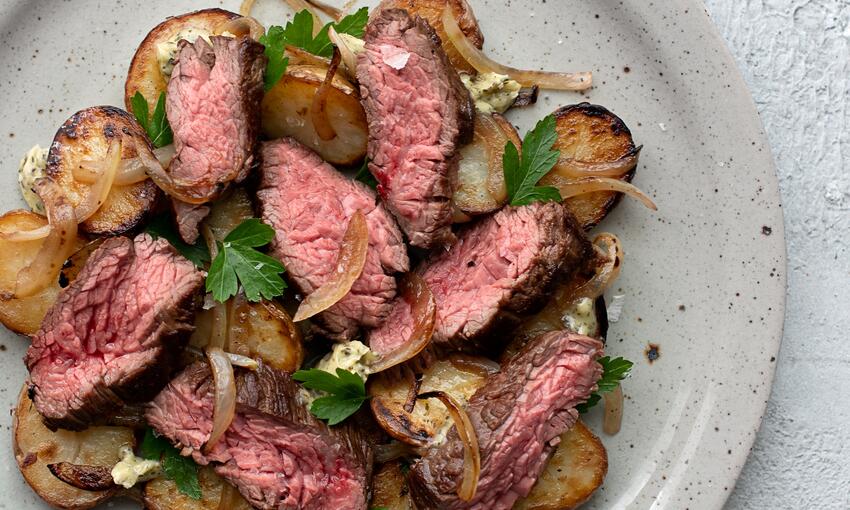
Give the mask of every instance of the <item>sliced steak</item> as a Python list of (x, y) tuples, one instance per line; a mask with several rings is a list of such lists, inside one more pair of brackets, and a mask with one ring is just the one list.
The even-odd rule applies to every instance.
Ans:
[(409, 262), (402, 236), (392, 218), (377, 201), (374, 192), (362, 183), (346, 178), (309, 149), (291, 138), (263, 143), (262, 183), (258, 194), (263, 220), (276, 230), (271, 253), (284, 263), (289, 277), (301, 292), (309, 294), (326, 282), (334, 271), (341, 242), (350, 219), (358, 209), (365, 215), (369, 232), (369, 247), (363, 272), (347, 296), (314, 319), (330, 338), (347, 341), (358, 332), (359, 326), (377, 327), (389, 313), (397, 289), (394, 273), (408, 271)]
[(263, 94), (263, 75), (266, 65), (263, 46), (246, 36), (236, 38), (219, 36), (212, 36), (209, 43), (199, 36), (193, 44), (183, 39), (179, 42), (178, 59), (167, 87), (166, 110), (168, 120), (173, 131), (176, 154), (168, 169), (172, 178), (186, 187), (192, 187), (194, 195), (212, 200), (231, 182), (244, 180), (255, 161), (260, 119), (260, 104)]
[(457, 491), (463, 476), (463, 447), (456, 428), (450, 430), (444, 443), (433, 448), (411, 468), (410, 489), (419, 509), (435, 509), (510, 510), (518, 499), (528, 494), (557, 445), (560, 435), (572, 427), (579, 416), (575, 407), (588, 399), (602, 373), (602, 367), (596, 361), (604, 348), (598, 340), (568, 332), (558, 331), (543, 334), (533, 340), (519, 353), (504, 364), (500, 372), (490, 378), (471, 398), (466, 409), (478, 439), (482, 466), (476, 493), (472, 501), (464, 502), (458, 498)]
[(77, 278), (61, 292), (56, 302), (48, 312), (25, 357), (34, 403), (49, 426), (80, 430), (99, 417), (114, 411), (125, 402), (142, 402), (150, 399), (164, 386), (192, 326), (194, 313), (200, 303), (204, 275), (190, 262), (177, 253), (164, 239), (154, 240), (145, 233), (132, 240), (122, 237), (108, 239), (92, 253)]
[(172, 198), (172, 205), (175, 216), (175, 221), (179, 235), (187, 244), (194, 244), (200, 236), (199, 224), (208, 216), (211, 210), (209, 206), (198, 204), (188, 204)]
[[(476, 340), (499, 324), (508, 325), (519, 314), (529, 313), (541, 304), (551, 283), (561, 272), (574, 269), (590, 255), (590, 245), (570, 214), (562, 205), (550, 202), (518, 207), (508, 207), (460, 232), (458, 240), (450, 249), (437, 254), (417, 269), (433, 293), (437, 307), (437, 318), (433, 341), (459, 348), (476, 347)], [(401, 339), (407, 338), (413, 326), (409, 306), (403, 299), (397, 299), (393, 311), (382, 326), (370, 332), (369, 343), (378, 352), (384, 352)]]
[(216, 472), (235, 485), (252, 506), (263, 510), (312, 509), (362, 510), (366, 508), (366, 496), (371, 457), (364, 453), (364, 445), (351, 446), (358, 438), (342, 439), (339, 431), (331, 433), (326, 426), (314, 420), (297, 400), (297, 388), (287, 375), (267, 368), (257, 375), (258, 380), (243, 380), (237, 385), (240, 399), (234, 421), (216, 445), (207, 454), (201, 450), (212, 429), (214, 384), (207, 363), (199, 362), (186, 368), (152, 403), (146, 415), (149, 422), (158, 432), (182, 447), (182, 452), (203, 465), (212, 464)]
[(385, 9), (373, 16), (366, 29), (365, 50), (358, 58), (357, 75), (369, 127), (368, 155), (371, 160), (369, 168), (380, 183), (379, 192), (414, 246), (426, 248), (449, 243), (454, 239), (451, 230), (452, 215), (450, 171), (457, 163), (457, 147), (471, 140), (474, 108), (472, 101), (457, 72), (450, 64), (437, 35), (428, 23), (418, 16), (412, 17), (404, 9)]

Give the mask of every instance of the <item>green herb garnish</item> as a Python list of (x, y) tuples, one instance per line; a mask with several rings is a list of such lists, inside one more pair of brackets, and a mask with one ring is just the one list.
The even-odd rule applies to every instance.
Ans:
[(191, 458), (181, 456), (178, 450), (162, 437), (157, 435), (151, 428), (147, 428), (140, 447), (140, 454), (144, 459), (159, 461), (161, 465), (163, 474), (166, 479), (174, 481), (179, 491), (193, 499), (198, 500), (202, 499), (202, 493), (198, 478), (198, 466)]
[(369, 170), (368, 165), (370, 161), (368, 157), (365, 158), (361, 167), (360, 167), (355, 175), (355, 180), (359, 181), (373, 189), (376, 189), (378, 185), (377, 179), (373, 176)]
[(192, 262), (199, 268), (204, 268), (206, 263), (210, 262), (210, 254), (205, 244), (201, 241), (196, 242), (193, 246), (183, 241), (173, 224), (171, 216), (167, 214), (163, 214), (156, 217), (151, 220), (145, 229), (154, 239), (159, 238), (164, 238), (180, 253), (186, 258)]
[(167, 120), (165, 106), (165, 92), (161, 93), (156, 104), (152, 118), (149, 114), (149, 109), (148, 102), (141, 93), (137, 91), (135, 95), (131, 98), (131, 103), (134, 115), (139, 123), (148, 135), (154, 147), (159, 148), (173, 143), (173, 133)]
[(288, 58), (284, 56), (286, 45), (297, 47), (316, 55), (329, 58), (333, 55), (333, 45), (328, 35), (329, 29), (332, 25), (338, 33), (351, 35), (355, 37), (362, 37), (365, 32), (365, 26), (368, 20), (368, 8), (364, 7), (335, 23), (328, 23), (313, 37), (313, 16), (307, 9), (296, 13), (292, 21), (288, 22), (285, 27), (277, 26), (271, 26), (265, 35), (260, 38), (259, 42), (265, 46), (265, 53), (269, 60), (266, 71), (265, 80), (265, 89), (269, 90), (283, 77), (288, 63)]
[(324, 392), (329, 395), (315, 399), (310, 408), (311, 413), (320, 419), (327, 420), (329, 425), (336, 425), (355, 413), (368, 398), (364, 382), (358, 375), (340, 368), (336, 368), (336, 375), (322, 370), (313, 368), (308, 370), (299, 370), (293, 374), (293, 379), (302, 382), (305, 388)]
[(601, 394), (613, 391), (620, 385), (620, 382), (628, 376), (634, 363), (621, 357), (611, 359), (608, 355), (597, 360), (599, 364), (603, 366), (603, 374), (597, 383), (598, 388), (596, 392), (592, 394), (584, 404), (580, 404), (575, 408), (581, 413), (585, 413), (591, 408), (595, 406), (601, 399)]
[(271, 299), (281, 295), (286, 287), (281, 275), (285, 270), (284, 266), (277, 260), (254, 249), (270, 243), (274, 236), (274, 230), (259, 219), (253, 218), (244, 221), (227, 235), (222, 242), (217, 242), (218, 252), (210, 267), (206, 281), (206, 291), (211, 292), (216, 302), (224, 302), (238, 292), (240, 283), (248, 300), (256, 302), (262, 299)]
[(540, 201), (562, 201), (558, 188), (550, 186), (536, 186), (539, 180), (551, 170), (559, 159), (560, 151), (551, 149), (557, 138), (555, 119), (552, 115), (548, 115), (538, 122), (534, 129), (528, 132), (523, 140), (521, 157), (516, 146), (510, 140), (506, 143), (503, 158), (503, 168), (508, 197), (511, 205), (518, 206)]

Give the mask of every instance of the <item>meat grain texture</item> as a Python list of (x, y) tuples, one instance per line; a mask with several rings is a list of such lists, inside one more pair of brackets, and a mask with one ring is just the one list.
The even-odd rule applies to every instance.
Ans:
[(468, 502), (461, 501), (456, 494), (463, 476), (464, 448), (455, 427), (450, 430), (444, 443), (433, 448), (412, 466), (409, 481), (412, 496), (420, 509), (510, 510), (516, 501), (528, 494), (557, 446), (559, 436), (574, 425), (579, 415), (575, 407), (588, 399), (602, 373), (602, 367), (595, 361), (602, 355), (603, 345), (599, 340), (563, 331), (555, 331), (536, 337), (525, 348), (512, 358), (471, 397), (466, 409), (478, 439), (481, 458), (481, 471), (475, 496)]
[(25, 357), (34, 403), (49, 426), (73, 429), (81, 429), (122, 406), (126, 402), (143, 402), (150, 399), (165, 385), (188, 335), (193, 330), (192, 319), (199, 303), (204, 276), (192, 263), (181, 256), (164, 239), (154, 240), (146, 233), (133, 240), (122, 237), (108, 239), (91, 255), (77, 278), (61, 292), (55, 304), (48, 312)]
[[(438, 253), (416, 269), (433, 293), (438, 308), (433, 342), (463, 349), (473, 349), (479, 347), (484, 336), (498, 326), (508, 327), (515, 322), (516, 316), (531, 312), (543, 302), (552, 282), (560, 275), (577, 267), (589, 255), (589, 243), (571, 215), (562, 205), (550, 202), (518, 207), (507, 207), (461, 231), (455, 244), (449, 249)], [(386, 323), (369, 333), (369, 346), (377, 352), (388, 352), (402, 339), (408, 338), (412, 325), (410, 306), (404, 299), (398, 298)]]
[(333, 273), (344, 234), (352, 216), (359, 210), (365, 216), (369, 234), (369, 245), (364, 269), (347, 296), (313, 319), (326, 335), (336, 340), (347, 340), (355, 337), (360, 327), (375, 328), (390, 314), (392, 302), (397, 293), (395, 273), (408, 271), (409, 262), (402, 235), (392, 218), (378, 201), (373, 191), (362, 183), (346, 178), (312, 151), (291, 138), (263, 143), (262, 183), (257, 195), (260, 202), (262, 219), (276, 230), (270, 252), (286, 266), (288, 277), (303, 294), (310, 294), (327, 281)]
[(345, 437), (345, 432), (353, 430), (344, 426), (333, 432), (312, 417), (303, 405), (297, 402), (297, 387), (287, 375), (262, 366), (257, 376), (241, 377), (237, 385), (239, 398), (234, 420), (221, 439), (207, 452), (201, 451), (212, 430), (214, 384), (207, 363), (199, 362), (186, 368), (151, 404), (146, 416), (151, 425), (160, 433), (180, 446), (184, 455), (189, 455), (201, 465), (212, 464), (217, 473), (235, 485), (242, 495), (256, 508), (267, 510), (362, 510), (366, 508), (367, 481), (372, 461), (360, 436)]
[(365, 31), (365, 51), (358, 56), (357, 75), (369, 127), (369, 139), (367, 149), (370, 170), (379, 182), (379, 192), (412, 244), (425, 249), (453, 242), (450, 170), (458, 164), (457, 149), (472, 138), (474, 108), (469, 93), (463, 85), (456, 70), (451, 66), (436, 34), (427, 22), (400, 9), (384, 9), (373, 16)]

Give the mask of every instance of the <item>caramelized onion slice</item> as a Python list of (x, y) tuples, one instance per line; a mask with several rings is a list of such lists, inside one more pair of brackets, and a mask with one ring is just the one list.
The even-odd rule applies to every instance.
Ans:
[(565, 200), (572, 197), (588, 193), (600, 191), (613, 191), (623, 193), (637, 199), (647, 207), (652, 210), (657, 210), (657, 207), (651, 199), (638, 188), (630, 183), (617, 179), (606, 177), (585, 177), (578, 180), (572, 180), (567, 182), (559, 180), (552, 184), (559, 190), (561, 197)]
[(458, 21), (450, 5), (447, 5), (442, 14), (442, 22), (448, 38), (463, 58), (480, 73), (491, 72), (506, 75), (526, 87), (532, 87), (536, 85), (544, 89), (581, 91), (588, 89), (592, 86), (592, 76), (591, 72), (567, 73), (526, 70), (522, 70), (500, 64), (489, 58), (466, 37), (460, 28)]
[(445, 405), (450, 414), (464, 448), (464, 469), (463, 478), (458, 488), (458, 497), (464, 501), (470, 501), (475, 495), (479, 479), (481, 466), (481, 460), (477, 436), (468, 415), (456, 400), (447, 393), (440, 391), (434, 391), (421, 394), (416, 398), (420, 399), (436, 398)]
[(152, 151), (143, 144), (138, 144), (137, 149), (138, 155), (146, 169), (146, 173), (154, 182), (157, 186), (170, 196), (186, 203), (195, 205), (205, 203), (209, 200), (210, 197), (194, 194), (192, 184), (182, 182), (174, 179), (166, 172), (165, 168)]
[(365, 217), (359, 209), (351, 218), (343, 238), (334, 271), (326, 282), (305, 298), (300, 305), (293, 319), (296, 322), (305, 320), (329, 308), (343, 298), (350, 290), (355, 281), (359, 278), (365, 264), (369, 241), (368, 229)]
[(553, 169), (554, 172), (565, 177), (571, 178), (594, 177), (602, 177), (619, 178), (635, 168), (638, 162), (639, 155), (642, 147), (638, 147), (633, 151), (619, 159), (612, 162), (593, 162), (583, 161), (565, 157), (560, 158)]
[(221, 348), (211, 347), (205, 350), (213, 376), (215, 390), (214, 395), (213, 425), (209, 438), (202, 449), (206, 452), (211, 450), (229, 427), (235, 415), (236, 401), (236, 388), (234, 372), (229, 357)]
[(19, 241), (21, 242), (42, 239), (46, 238), (51, 232), (51, 228), (49, 224), (32, 230), (22, 231), (16, 231), (8, 232), (0, 231), (0, 239), (11, 241)]
[[(351, 40), (338, 34), (334, 27), (330, 25), (328, 32), (328, 36), (331, 41), (339, 51), (341, 56), (342, 62), (349, 76), (354, 76), (356, 72), (357, 60), (358, 59), (356, 50), (352, 46), (350, 42)], [(350, 38), (353, 36), (346, 36)]]
[(343, 9), (339, 9), (323, 2), (318, 0), (306, 0), (309, 4), (329, 17), (336, 21), (340, 21), (353, 4), (352, 1), (347, 2)]
[[(134, 184), (149, 179), (146, 170), (146, 166), (141, 157), (138, 156), (134, 158), (123, 159), (117, 173), (113, 184), (117, 186), (122, 186)], [(105, 161), (83, 160), (80, 166), (74, 169), (74, 179), (79, 182), (85, 184), (91, 184), (97, 181), (100, 175), (102, 175), (105, 165)], [(174, 156), (175, 152), (174, 145), (172, 144), (160, 148), (154, 149), (153, 154), (163, 167), (167, 167)]]
[(242, 16), (249, 16), (254, 6), (255, 0), (243, 0), (241, 4), (240, 3), (239, 14)]
[(333, 56), (322, 83), (317, 89), (314, 95), (311, 107), (311, 118), (315, 131), (321, 140), (328, 141), (338, 136), (328, 116), (327, 107), (328, 94), (334, 90), (333, 83), (333, 79), (341, 60), (341, 54), (339, 49), (335, 46), (333, 50)]
[(19, 271), (17, 275), (13, 297), (20, 298), (32, 296), (55, 282), (64, 263), (74, 249), (74, 241), (77, 235), (77, 220), (74, 208), (66, 198), (60, 186), (50, 179), (42, 178), (36, 182), (35, 187), (37, 193), (44, 203), (48, 219), (49, 231), (36, 257), (30, 264)]
[(436, 306), (434, 297), (427, 284), (419, 275), (412, 273), (402, 280), (402, 294), (405, 301), (409, 304), (413, 318), (414, 326), (409, 338), (398, 348), (390, 352), (380, 355), (379, 359), (369, 367), (373, 373), (380, 372), (410, 359), (417, 355), (430, 343), (434, 330), (436, 315)]
[(593, 277), (574, 290), (574, 301), (583, 298), (595, 299), (604, 293), (618, 277), (622, 266), (623, 258), (622, 246), (616, 235), (608, 233), (601, 233), (594, 238), (592, 242), (596, 257), (603, 262), (597, 265), (597, 270)]
[(226, 32), (236, 35), (238, 37), (246, 35), (257, 42), (265, 33), (265, 28), (254, 18), (248, 15), (244, 15), (228, 20), (218, 26), (214, 29), (214, 34), (219, 35)]
[(622, 422), (624, 402), (624, 398), (621, 386), (619, 384), (614, 391), (608, 392), (603, 394), (603, 398), (605, 410), (603, 420), (603, 430), (607, 435), (616, 435), (620, 430)]
[(79, 203), (75, 209), (75, 214), (78, 222), (83, 222), (94, 214), (102, 205), (105, 201), (111, 189), (121, 163), (122, 145), (120, 139), (115, 139), (110, 143), (103, 167), (103, 172), (98, 176), (96, 181), (89, 187), (89, 191), (85, 198)]

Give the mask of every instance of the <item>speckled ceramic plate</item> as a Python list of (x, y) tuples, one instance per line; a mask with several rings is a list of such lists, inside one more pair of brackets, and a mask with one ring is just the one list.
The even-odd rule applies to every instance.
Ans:
[[(506, 63), (557, 70), (593, 70), (597, 86), (586, 95), (544, 93), (536, 108), (512, 113), (511, 119), (523, 128), (560, 105), (588, 100), (608, 107), (626, 121), (643, 150), (636, 183), (654, 197), (660, 208), (656, 214), (627, 199), (599, 228), (618, 234), (626, 247), (625, 267), (615, 293), (625, 295), (623, 318), (610, 326), (609, 353), (637, 361), (633, 377), (625, 383), (627, 407), (621, 434), (603, 438), (610, 454), (610, 468), (604, 486), (587, 506), (591, 508), (716, 509), (723, 505), (749, 452), (767, 400), (782, 329), (785, 283), (783, 223), (773, 162), (754, 106), (736, 67), (699, 0), (635, 1), (551, 0), (547, 1), (471, 0), (486, 36), (488, 51)], [(237, 9), (238, 0), (207, 3), (178, 0), (138, 2), (91, 0), (1, 0), (0, 5), (0, 123), (2, 176), (2, 210), (22, 206), (16, 187), (15, 168), (24, 151), (34, 144), (49, 144), (58, 125), (78, 109), (97, 104), (122, 105), (123, 81), (131, 56), (146, 32), (166, 16), (209, 6)], [(4, 411), (0, 450), (8, 456), (0, 476), (0, 508), (43, 508), (43, 503), (26, 487), (13, 462), (9, 432), (12, 418)], [(10, 409), (26, 374), (21, 358), (27, 341), (4, 331), (0, 340), (3, 369), (0, 375), (0, 401)], [(266, 25), (286, 15), (281, 3), (269, 0), (262, 3), (259, 17)], [(658, 357), (652, 362), (646, 354), (652, 348)], [(589, 420), (598, 429), (598, 415)]]

